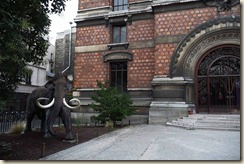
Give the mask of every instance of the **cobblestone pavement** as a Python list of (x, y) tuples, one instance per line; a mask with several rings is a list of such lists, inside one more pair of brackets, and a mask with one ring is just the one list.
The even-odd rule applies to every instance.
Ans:
[(40, 160), (240, 160), (240, 153), (241, 149), (240, 140), (240, 131), (200, 130), (188, 130), (175, 127), (170, 127), (163, 125), (137, 125), (135, 126), (131, 126), (112, 132), (78, 145), (46, 157)]

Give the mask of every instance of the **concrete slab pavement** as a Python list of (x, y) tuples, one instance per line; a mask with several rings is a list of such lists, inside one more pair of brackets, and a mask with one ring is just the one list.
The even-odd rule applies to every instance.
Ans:
[(241, 148), (240, 141), (240, 131), (231, 131), (197, 130), (188, 130), (175, 127), (170, 127), (163, 125), (137, 125), (124, 128), (99, 137), (51, 155), (39, 160), (240, 160), (240, 152)]

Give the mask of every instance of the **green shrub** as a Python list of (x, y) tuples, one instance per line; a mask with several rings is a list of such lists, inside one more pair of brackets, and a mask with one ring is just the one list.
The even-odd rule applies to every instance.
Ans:
[(14, 124), (11, 128), (8, 133), (15, 134), (20, 134), (24, 131), (25, 127), (25, 122), (19, 122), (15, 124)]
[(126, 117), (135, 113), (135, 109), (133, 105), (133, 102), (130, 96), (122, 91), (115, 87), (110, 87), (107, 82), (103, 83), (99, 81), (97, 81), (97, 85), (100, 89), (96, 90), (95, 95), (91, 96), (92, 100), (96, 101), (89, 106), (93, 109), (93, 110), (98, 112), (99, 114), (98, 116), (94, 116), (97, 121), (101, 121), (101, 123), (111, 122), (111, 120), (114, 124), (116, 121), (121, 121), (121, 120), (126, 118)]

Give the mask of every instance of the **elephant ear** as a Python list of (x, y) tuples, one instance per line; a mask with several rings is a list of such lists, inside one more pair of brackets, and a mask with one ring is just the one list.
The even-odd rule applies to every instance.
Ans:
[(49, 81), (43, 86), (46, 88), (50, 90), (54, 90), (55, 88), (55, 83), (54, 85), (53, 81)]

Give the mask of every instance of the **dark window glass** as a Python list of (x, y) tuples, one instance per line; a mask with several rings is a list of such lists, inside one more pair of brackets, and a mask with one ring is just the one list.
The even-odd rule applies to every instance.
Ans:
[(114, 26), (113, 29), (113, 43), (121, 43), (126, 42), (126, 26)]
[(111, 85), (112, 87), (116, 87), (124, 91), (128, 90), (127, 89), (127, 62), (111, 62), (110, 64), (111, 76), (111, 80), (110, 78)]

